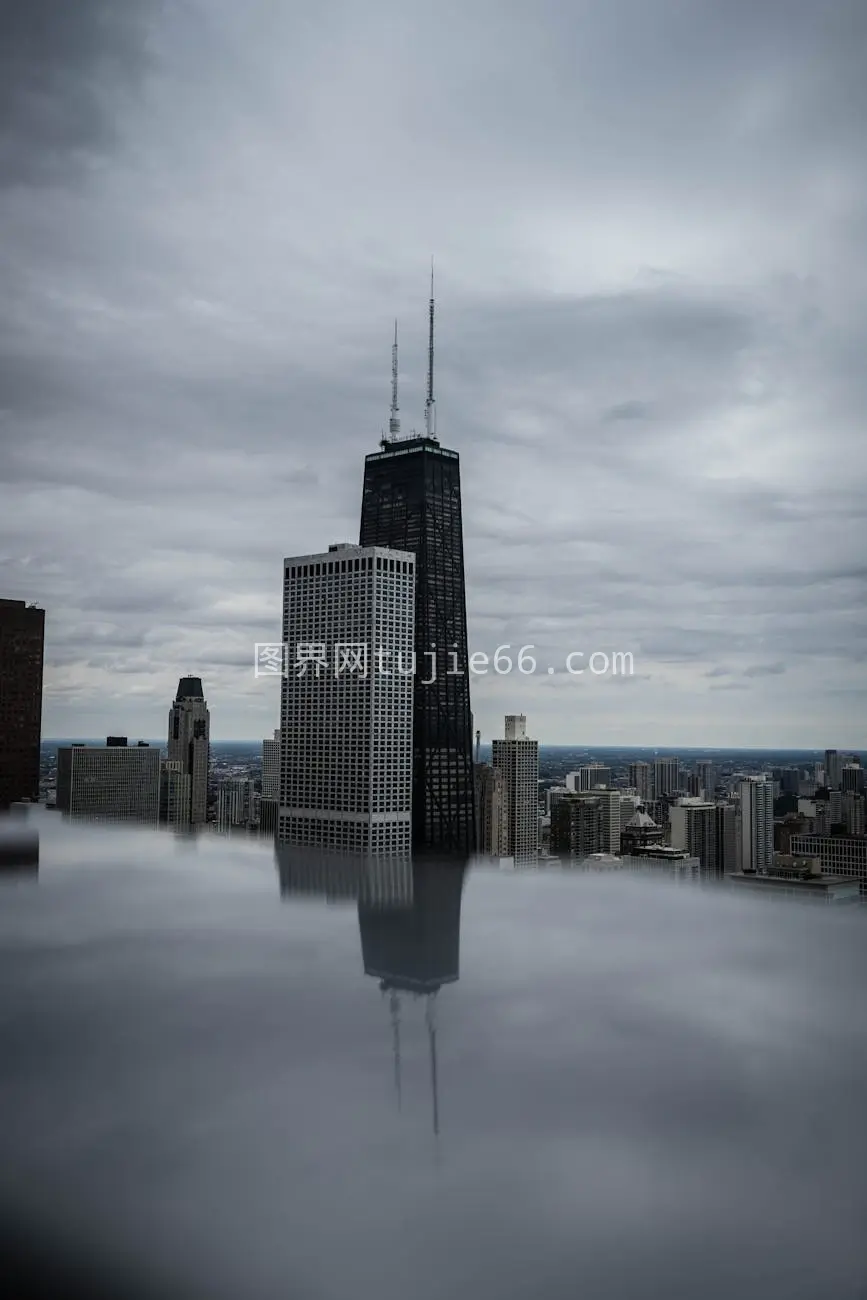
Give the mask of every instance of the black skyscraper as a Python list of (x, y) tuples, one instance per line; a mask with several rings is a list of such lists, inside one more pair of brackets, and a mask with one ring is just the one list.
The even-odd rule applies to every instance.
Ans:
[[(425, 435), (400, 438), (397, 417), (396, 357), (394, 364), (391, 437), (382, 441), (382, 451), (366, 456), (360, 535), (361, 546), (380, 546), (412, 552), (416, 558), (416, 669), (413, 711), (412, 839), (414, 852), (431, 850), (441, 854), (471, 854), (475, 848), (474, 792), (459, 456), (441, 446), (433, 431), (433, 301), (431, 297), (431, 327)], [(385, 669), (394, 671), (394, 665), (383, 659)]]
[(39, 794), (45, 611), (17, 600), (0, 599), (0, 810), (21, 799), (37, 800)]

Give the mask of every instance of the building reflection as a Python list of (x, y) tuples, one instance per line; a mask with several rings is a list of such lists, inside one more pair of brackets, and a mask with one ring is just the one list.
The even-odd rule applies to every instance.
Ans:
[(392, 1034), (395, 1088), (399, 1107), (402, 1101), (401, 1060), (401, 1015), (406, 1001), (424, 1000), (424, 1015), (428, 1042), (434, 1134), (439, 1134), (439, 1089), (437, 1051), (437, 996), (442, 986), (458, 981), (462, 892), (467, 868), (465, 861), (387, 857), (380, 858), (314, 851), (277, 843), (274, 851), (282, 899), (298, 896), (317, 897), (332, 903), (357, 901), (362, 957), (365, 974), (376, 980), (384, 998), (387, 994)]
[(402, 995), (425, 1000), (425, 1020), (428, 1038), (434, 1134), (439, 1134), (439, 1085), (437, 1067), (437, 1040), (436, 997), (442, 985), (457, 982), (459, 975), (460, 922), (462, 894), (466, 865), (424, 859), (414, 862), (412, 869), (412, 906), (371, 906), (360, 900), (358, 910), (363, 962), (366, 974), (378, 980), (381, 992), (388, 995), (392, 1034), (395, 1088), (399, 1107), (402, 1103), (400, 1030), (401, 1026)]

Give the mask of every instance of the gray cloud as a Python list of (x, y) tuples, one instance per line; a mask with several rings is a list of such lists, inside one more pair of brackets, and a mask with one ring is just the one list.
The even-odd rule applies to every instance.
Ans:
[[(619, 0), (580, 21), (548, 2), (531, 18), (511, 3), (415, 14), (390, 2), (309, 12), (261, 1), (12, 6), (1, 79), (7, 185), (0, 192), (0, 582), (4, 594), (41, 600), (48, 612), (46, 731), (95, 731), (112, 645), (131, 689), (129, 731), (162, 730), (167, 693), (188, 668), (205, 677), (222, 736), (269, 734), (275, 702), (244, 676), (245, 645), (273, 638), (279, 619), (281, 557), (357, 536), (362, 466), (387, 418), (391, 323), (400, 316), (402, 427), (421, 425), (427, 255), (437, 254), (439, 433), (461, 452), (472, 649), (535, 643), (539, 658), (561, 668), (569, 650), (631, 649), (637, 660), (628, 713), (612, 709), (605, 679), (475, 679), (472, 707), (485, 734), (499, 727), (506, 691), (549, 741), (858, 745), (845, 691), (858, 689), (867, 635), (863, 414), (867, 401), (867, 169), (856, 124), (867, 97), (856, 51), (863, 48), (864, 6), (842, 0), (826, 15), (804, 0), (781, 7)], [(714, 700), (707, 675), (781, 664), (744, 708)], [(436, 68), (437, 96), (418, 95), (419, 65)]]

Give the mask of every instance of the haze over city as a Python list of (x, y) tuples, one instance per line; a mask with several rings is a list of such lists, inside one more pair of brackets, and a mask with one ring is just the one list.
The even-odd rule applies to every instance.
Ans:
[[(204, 680), (215, 739), (270, 736), (279, 712), (274, 681), (253, 678), (253, 643), (279, 640), (283, 558), (357, 539), (363, 461), (387, 426), (393, 318), (400, 326), (400, 405), (404, 431), (423, 425), (429, 255), (436, 258), (438, 431), (461, 455), (470, 653), (533, 645), (537, 674), (474, 675), (471, 708), (484, 736), (498, 735), (504, 713), (527, 713), (535, 736), (549, 744), (862, 747), (865, 694), (865, 356), (867, 317), (864, 5), (614, 0), (606, 5), (298, 5), (33, 0), (5, 5), (0, 74), (0, 281), (5, 309), (0, 335), (0, 591), (46, 608), (43, 736), (160, 735), (180, 675)], [(567, 654), (632, 652), (633, 676), (569, 676)]]

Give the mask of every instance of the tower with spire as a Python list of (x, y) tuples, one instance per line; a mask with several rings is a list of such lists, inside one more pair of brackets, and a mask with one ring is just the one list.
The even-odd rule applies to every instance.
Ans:
[(388, 439), (382, 438), (379, 451), (365, 457), (359, 545), (388, 547), (413, 553), (416, 558), (415, 676), (413, 686), (412, 851), (467, 856), (475, 851), (474, 791), (459, 453), (441, 446), (437, 435), (434, 390), (434, 334), (435, 306), (432, 263), (428, 321), (428, 359), (424, 433), (400, 437), (397, 400), (397, 333), (392, 352), (392, 405)]

